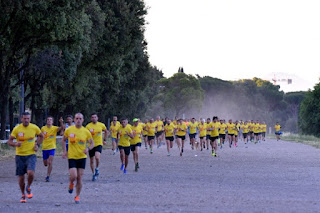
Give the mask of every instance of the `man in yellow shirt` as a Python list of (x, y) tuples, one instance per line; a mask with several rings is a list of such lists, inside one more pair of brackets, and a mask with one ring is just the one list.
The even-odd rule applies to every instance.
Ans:
[(259, 130), (260, 126), (258, 121), (257, 121), (253, 123), (253, 130), (254, 136), (255, 144), (258, 143), (259, 139)]
[(171, 119), (167, 119), (165, 127), (164, 126), (165, 137), (167, 145), (167, 152), (168, 152), (167, 156), (168, 156), (172, 155), (170, 153), (170, 149), (174, 148), (173, 147), (174, 135), (176, 131), (176, 127), (171, 121)]
[(220, 123), (220, 125), (221, 123), (219, 132), (220, 144), (220, 148), (221, 150), (225, 141), (226, 131), (227, 125), (225, 124), (225, 120), (222, 120), (221, 118)]
[(143, 131), (143, 138), (145, 145), (145, 149), (149, 149), (147, 148), (148, 144), (148, 137), (147, 133), (148, 135), (147, 126), (148, 121), (146, 118), (145, 121), (142, 125)]
[(120, 122), (118, 120), (117, 116), (113, 116), (113, 121), (111, 122), (109, 130), (110, 132), (112, 142), (112, 146), (113, 154), (114, 156), (117, 150), (118, 152), (118, 148), (117, 146), (118, 142), (117, 133), (118, 129), (120, 126)]
[(228, 136), (229, 146), (231, 149), (232, 144), (234, 140), (234, 133), (235, 125), (232, 121), (232, 120), (231, 118), (227, 124), (227, 130)]
[(157, 124), (155, 123), (153, 118), (151, 118), (147, 124), (146, 131), (147, 129), (148, 135), (147, 133), (148, 137), (148, 141), (150, 149), (150, 152), (152, 155), (153, 151), (153, 147), (156, 131), (157, 133)]
[(203, 146), (205, 146), (205, 143), (207, 131), (207, 124), (205, 123), (205, 119), (200, 118), (200, 122), (198, 128), (199, 128), (200, 140), (200, 148), (201, 146), (200, 150), (202, 151), (203, 150)]
[(218, 117), (216, 116), (214, 116), (212, 120), (213, 121), (210, 125), (209, 127), (211, 131), (210, 139), (211, 143), (212, 151), (212, 156), (217, 157), (217, 142), (219, 138), (220, 122), (219, 124)]
[[(106, 144), (107, 134), (107, 129), (104, 123), (98, 122), (98, 118), (97, 113), (92, 113), (91, 116), (91, 123), (87, 124), (86, 128), (90, 131), (91, 135), (92, 135), (95, 146), (92, 150), (89, 151), (90, 162), (90, 166), (92, 171), (93, 176), (92, 177), (92, 181), (95, 181), (98, 177), (100, 173), (99, 174), (100, 157), (102, 150), (102, 146)], [(94, 160), (96, 165), (94, 166)], [(103, 137), (103, 133), (104, 131), (104, 135)]]
[(261, 126), (262, 136), (262, 140), (265, 141), (265, 139), (267, 127), (266, 123), (263, 121)]
[(198, 123), (196, 121), (195, 123), (195, 118), (192, 118), (188, 125), (189, 129), (189, 136), (191, 144), (191, 147), (193, 151), (196, 141), (196, 135), (198, 127)]
[(177, 144), (180, 152), (180, 156), (182, 156), (184, 149), (183, 151), (184, 147), (185, 138), (187, 131), (187, 126), (183, 121), (182, 119), (179, 119), (177, 123), (177, 133), (176, 131), (177, 138)]
[(209, 127), (211, 123), (211, 119), (209, 118), (207, 118), (206, 124), (207, 128), (206, 135), (206, 145), (204, 145), (204, 148), (208, 147), (207, 148), (207, 150), (209, 150), (209, 146), (211, 134), (211, 131)]
[(143, 128), (142, 130), (142, 125), (139, 124), (139, 120), (140, 119), (137, 118), (133, 119), (133, 126), (131, 127), (132, 131), (133, 139), (130, 140), (130, 144), (131, 150), (133, 154), (133, 158), (135, 165), (135, 171), (137, 172), (140, 167), (139, 166), (139, 155), (138, 157), (139, 151), (139, 147), (141, 147), (142, 138)]
[(46, 125), (41, 128), (41, 132), (43, 133), (44, 137), (42, 148), (43, 162), (46, 167), (48, 166), (47, 172), (47, 176), (45, 180), (47, 182), (51, 181), (50, 180), (50, 176), (52, 169), (52, 164), (55, 153), (56, 145), (56, 137), (58, 132), (63, 130), (64, 129), (64, 125), (62, 117), (59, 119), (60, 127), (54, 126), (53, 125), (53, 121), (54, 121), (53, 117), (49, 116), (47, 119)]
[(118, 147), (120, 152), (121, 168), (120, 169), (124, 172), (122, 173), (127, 174), (127, 170), (128, 160), (130, 153), (130, 139), (133, 139), (134, 137), (132, 133), (132, 129), (131, 128), (128, 124), (128, 120), (126, 119), (121, 119), (121, 125), (118, 130), (117, 135), (119, 142), (119, 143)]
[[(73, 191), (74, 186), (74, 182), (77, 181), (76, 188), (76, 195), (74, 199), (76, 204), (80, 204), (80, 195), (82, 187), (82, 178), (86, 164), (87, 153), (94, 148), (95, 145), (91, 134), (89, 130), (82, 126), (84, 119), (83, 113), (76, 113), (74, 119), (75, 125), (69, 127), (65, 130), (62, 142), (63, 154), (63, 158), (68, 157), (69, 177), (69, 187), (68, 192), (71, 194)], [(68, 151), (67, 153), (65, 143), (68, 138), (69, 143), (68, 147)], [(91, 145), (87, 148), (87, 142)]]
[(239, 137), (240, 133), (239, 135), (240, 130), (240, 126), (241, 126), (238, 120), (237, 119), (235, 123), (234, 134), (234, 141), (235, 141), (234, 145), (235, 147), (239, 146), (237, 145)]
[[(31, 191), (31, 185), (34, 179), (34, 176), (36, 164), (36, 152), (43, 140), (43, 135), (38, 127), (30, 122), (30, 117), (31, 117), (29, 112), (22, 113), (21, 121), (22, 123), (14, 128), (11, 134), (7, 143), (11, 146), (16, 147), (16, 154), (15, 158), (16, 166), (16, 175), (19, 176), (19, 184), (22, 195), (20, 202), (22, 203), (26, 203), (25, 189), (27, 193), (27, 198), (32, 199), (33, 195)], [(27, 180), (27, 185), (25, 188), (25, 176), (26, 172), (28, 177)], [(37, 142), (35, 142), (35, 137), (37, 134)], [(12, 141), (16, 138), (16, 142)]]
[(243, 125), (240, 126), (241, 131), (242, 130), (244, 142), (246, 145), (248, 142), (249, 127), (249, 126), (247, 121), (245, 121)]
[(164, 138), (162, 137), (163, 135), (163, 131), (164, 125), (163, 121), (160, 120), (160, 116), (158, 116), (157, 115), (156, 120), (154, 123), (156, 124), (156, 136), (155, 134), (156, 138), (157, 147), (158, 149), (161, 145), (162, 141), (160, 141)]
[(276, 125), (274, 126), (275, 132), (275, 134), (278, 142), (280, 139), (280, 135), (282, 134), (280, 130), (281, 130), (281, 126), (280, 126), (279, 122), (276, 122)]

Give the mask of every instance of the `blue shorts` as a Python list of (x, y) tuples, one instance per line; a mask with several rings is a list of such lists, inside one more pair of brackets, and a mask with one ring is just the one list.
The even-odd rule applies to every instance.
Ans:
[(66, 142), (66, 150), (68, 153), (68, 140), (64, 141)]
[(118, 143), (118, 139), (116, 138), (112, 138), (112, 142)]
[(16, 175), (21, 176), (22, 176), (28, 172), (26, 171), (32, 170), (30, 171), (35, 171), (36, 164), (37, 158), (35, 154), (32, 155), (24, 156), (15, 155), (16, 167)]
[(50, 149), (52, 150), (42, 150), (43, 160), (47, 160), (49, 157), (50, 156), (55, 156), (55, 149)]

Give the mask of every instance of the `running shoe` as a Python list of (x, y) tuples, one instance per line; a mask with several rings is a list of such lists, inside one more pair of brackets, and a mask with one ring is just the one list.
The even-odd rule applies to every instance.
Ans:
[(116, 153), (115, 149), (113, 152), (113, 155), (117, 154)]
[(48, 175), (45, 179), (46, 182), (50, 182), (50, 179)]
[(137, 168), (140, 168), (138, 161), (137, 163)]
[(68, 192), (71, 194), (73, 193), (74, 184), (69, 184)]
[(229, 145), (230, 149), (232, 146), (230, 143)]
[(95, 168), (95, 176), (97, 176), (98, 177), (100, 173), (99, 174), (99, 169), (97, 168)]
[(97, 180), (97, 176), (94, 174), (93, 173), (92, 181), (96, 181)]
[(33, 194), (32, 194), (30, 186), (28, 187), (27, 185), (26, 190), (27, 194), (27, 198), (30, 199), (33, 197)]
[(182, 152), (180, 152), (180, 156), (182, 156)]
[(224, 147), (220, 146), (220, 150), (221, 149)]
[(209, 148), (206, 149), (209, 150)]
[(172, 154), (168, 153), (167, 156), (170, 156)]
[(153, 150), (151, 148), (150, 153), (153, 154)]
[(203, 148), (201, 146), (201, 151), (203, 151)]
[(122, 170), (125, 172), (122, 173), (127, 174), (127, 170), (126, 169)]
[(23, 194), (20, 200), (21, 203), (26, 203), (26, 199), (25, 194)]
[(145, 149), (147, 149), (147, 146), (145, 146)]
[(181, 150), (182, 154), (183, 152), (183, 147)]
[(74, 199), (74, 200), (76, 204), (80, 204), (80, 200), (79, 196), (76, 196)]
[(138, 171), (137, 162), (135, 165), (135, 172), (137, 172)]
[(124, 170), (124, 166), (126, 165), (122, 164), (120, 169), (121, 171)]
[(215, 154), (214, 150), (213, 152), (212, 150), (212, 156), (216, 155)]

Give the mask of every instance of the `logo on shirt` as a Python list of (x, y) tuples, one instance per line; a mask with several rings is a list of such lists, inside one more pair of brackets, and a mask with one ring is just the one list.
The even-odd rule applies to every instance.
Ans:
[(92, 135), (94, 135), (95, 134), (94, 129), (91, 129), (89, 130)]
[(70, 133), (69, 136), (69, 138), (71, 143), (75, 143), (76, 141), (75, 134), (74, 133)]

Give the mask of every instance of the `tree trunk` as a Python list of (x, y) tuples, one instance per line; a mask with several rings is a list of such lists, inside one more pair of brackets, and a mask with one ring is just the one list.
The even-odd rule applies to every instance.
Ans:
[(12, 96), (10, 94), (9, 101), (9, 121), (10, 127), (10, 131), (11, 133), (14, 127), (14, 109)]
[(7, 119), (7, 115), (8, 99), (8, 90), (9, 89), (5, 88), (6, 90), (1, 97), (1, 124), (0, 139), (4, 140), (5, 138), (6, 123)]

